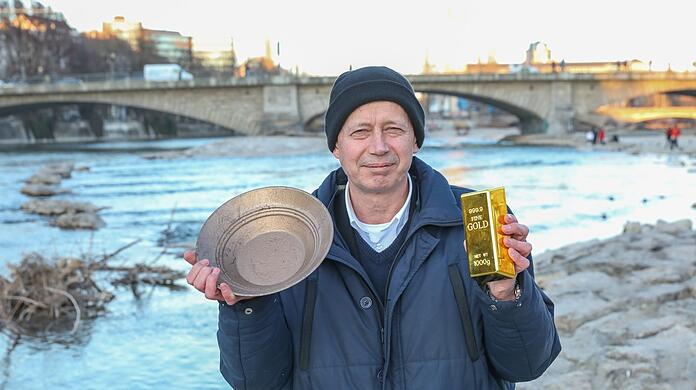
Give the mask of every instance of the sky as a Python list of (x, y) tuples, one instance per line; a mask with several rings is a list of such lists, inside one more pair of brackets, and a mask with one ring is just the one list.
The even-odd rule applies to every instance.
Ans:
[[(485, 62), (492, 54), (499, 63), (521, 63), (531, 42), (541, 41), (549, 45), (553, 59), (566, 62), (632, 60), (652, 61), (653, 69), (696, 70), (696, 41), (693, 28), (696, 2), (688, 0), (635, 1), (619, 0), (529, 0), (483, 0), (475, 1), (431, 0), (416, 2), (389, 0), (316, 1), (312, 0), (279, 1), (229, 0), (120, 0), (116, 1), (44, 0), (43, 4), (63, 13), (71, 26), (80, 31), (101, 30), (101, 24), (120, 14), (130, 21), (141, 22), (145, 28), (171, 30), (193, 37), (194, 50), (225, 50), (233, 39), (237, 58), (241, 60), (264, 54), (264, 42), (269, 39), (273, 47), (275, 60), (285, 68), (298, 67), (299, 71), (317, 75), (336, 75), (348, 69), (368, 65), (387, 65), (405, 74), (421, 73), (426, 57), (439, 71), (461, 69), (466, 63)], [(279, 44), (280, 54), (274, 53)]]

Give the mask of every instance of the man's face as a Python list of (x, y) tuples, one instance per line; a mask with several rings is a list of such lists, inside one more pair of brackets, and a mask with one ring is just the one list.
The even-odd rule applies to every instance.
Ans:
[(346, 120), (338, 135), (336, 145), (333, 154), (339, 161), (347, 175), (353, 189), (365, 193), (377, 194), (398, 191), (406, 180), (406, 173), (410, 167), (413, 154), (418, 151), (415, 134), (408, 116), (401, 106), (395, 103), (387, 101), (378, 101), (365, 104), (354, 110)]

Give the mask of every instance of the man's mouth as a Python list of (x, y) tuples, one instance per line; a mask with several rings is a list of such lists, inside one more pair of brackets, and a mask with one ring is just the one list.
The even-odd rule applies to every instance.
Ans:
[(389, 163), (385, 162), (386, 163), (375, 163), (365, 164), (365, 167), (372, 168), (377, 168), (375, 169), (381, 168), (385, 168), (394, 165), (393, 163)]

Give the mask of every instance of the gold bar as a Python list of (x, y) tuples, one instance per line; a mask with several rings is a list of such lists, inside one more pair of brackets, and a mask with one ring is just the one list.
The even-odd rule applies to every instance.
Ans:
[(461, 202), (470, 273), (471, 277), (475, 278), (481, 284), (496, 280), (515, 277), (514, 263), (510, 257), (506, 248), (502, 242), (503, 234), (499, 233), (504, 217), (507, 213), (504, 187), (500, 187), (491, 189), (461, 194)]

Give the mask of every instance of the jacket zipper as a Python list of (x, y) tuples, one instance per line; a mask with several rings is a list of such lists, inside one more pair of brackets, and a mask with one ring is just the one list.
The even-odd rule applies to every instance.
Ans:
[[(412, 238), (416, 231), (429, 224), (427, 223), (421, 223), (408, 232), (401, 246), (397, 252), (395, 259), (391, 265), (387, 276), (386, 293), (386, 300), (389, 301), (389, 290), (392, 272), (395, 267), (399, 262), (401, 253), (407, 242)], [(383, 370), (383, 378), (385, 378), (382, 384), (384, 388), (389, 367), (388, 358), (390, 352), (385, 337), (385, 325), (387, 322), (387, 309), (385, 305), (383, 316), (384, 314), (384, 318), (382, 322), (381, 335), (382, 338), (383, 352), (385, 363)], [(436, 224), (435, 226), (450, 227), (459, 225), (460, 221), (456, 220)]]

